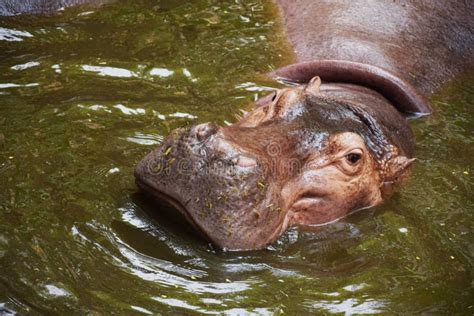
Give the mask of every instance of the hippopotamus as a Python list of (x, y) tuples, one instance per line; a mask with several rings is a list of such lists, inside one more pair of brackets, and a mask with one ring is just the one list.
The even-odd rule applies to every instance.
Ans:
[(395, 185), (406, 178), (415, 159), (413, 138), (407, 118), (432, 113), (427, 96), (472, 64), (474, 23), (472, 2), (464, 1), (344, 1), (278, 0), (285, 31), (295, 51), (297, 62), (271, 72), (268, 76), (288, 83), (288, 87), (279, 90), (257, 101), (254, 109), (232, 125), (221, 127), (212, 122), (174, 131), (135, 167), (136, 183), (141, 190), (171, 204), (208, 240), (222, 249), (233, 250), (252, 250), (265, 248), (289, 228), (296, 225), (322, 225), (336, 221), (354, 212), (380, 204), (390, 193)]
[[(470, 67), (474, 56), (474, 9), (472, 1), (408, 1), (404, 0), (348, 1), (274, 0), (280, 10), (282, 25), (296, 56), (295, 63), (275, 70), (267, 76), (286, 83), (287, 87), (274, 92), (256, 102), (254, 109), (232, 125), (221, 127), (211, 122), (175, 130), (137, 165), (134, 172), (137, 186), (143, 191), (174, 206), (202, 236), (220, 248), (230, 250), (252, 250), (265, 248), (293, 225), (322, 225), (336, 221), (354, 212), (380, 204), (389, 196), (394, 186), (407, 177), (414, 162), (414, 141), (407, 118), (426, 115), (434, 111), (426, 98), (442, 85)], [(0, 16), (27, 13), (50, 13), (66, 6), (82, 4), (101, 4), (111, 0), (32, 0), (26, 1), (6, 0), (0, 3)]]

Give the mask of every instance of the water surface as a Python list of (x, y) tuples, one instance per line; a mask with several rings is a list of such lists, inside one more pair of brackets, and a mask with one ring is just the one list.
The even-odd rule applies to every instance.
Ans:
[(169, 210), (154, 205), (137, 193), (132, 174), (133, 166), (173, 129), (209, 121), (225, 124), (250, 107), (252, 101), (277, 85), (258, 75), (285, 64), (291, 56), (282, 41), (272, 5), (266, 1), (135, 1), (129, 0), (100, 8), (73, 8), (51, 17), (0, 17), (0, 313), (101, 314), (213, 313), (236, 315), (248, 313), (257, 315), (306, 313), (473, 313), (474, 212), (473, 185), (474, 75), (468, 75), (453, 83), (432, 98), (437, 115), (412, 123), (417, 139), (419, 158), (410, 181), (383, 206), (361, 212), (343, 221), (320, 228), (292, 229), (265, 251), (223, 254), (201, 240)]

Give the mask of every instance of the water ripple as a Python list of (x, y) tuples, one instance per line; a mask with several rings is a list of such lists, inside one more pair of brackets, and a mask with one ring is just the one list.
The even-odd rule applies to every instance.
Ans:
[(10, 69), (19, 71), (24, 70), (30, 68), (36, 67), (40, 65), (40, 62), (30, 61), (32, 62), (29, 62), (22, 64), (15, 65), (10, 68)]
[(25, 37), (30, 38), (34, 36), (30, 33), (26, 31), (22, 31), (0, 27), (0, 41), (10, 41), (12, 42), (17, 41), (15, 42), (24, 41), (23, 37)]
[(136, 73), (126, 69), (114, 67), (95, 66), (89, 65), (82, 65), (81, 67), (84, 71), (97, 73), (98, 75), (103, 76), (107, 76), (121, 78), (126, 78), (139, 77)]

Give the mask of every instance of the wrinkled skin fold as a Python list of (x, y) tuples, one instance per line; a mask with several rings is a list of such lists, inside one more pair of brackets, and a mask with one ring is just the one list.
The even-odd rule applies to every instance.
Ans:
[(398, 182), (405, 176), (412, 161), (412, 147), (410, 131), (405, 119), (381, 96), (370, 90), (349, 85), (329, 85), (321, 89), (320, 77), (315, 77), (308, 84), (275, 92), (266, 104), (261, 105), (231, 126), (223, 127), (208, 123), (174, 131), (167, 139), (139, 163), (135, 171), (137, 185), (144, 191), (173, 204), (203, 236), (219, 247), (231, 250), (261, 249), (274, 241), (291, 226), (325, 224), (343, 217), (352, 212), (382, 203), (385, 186)]

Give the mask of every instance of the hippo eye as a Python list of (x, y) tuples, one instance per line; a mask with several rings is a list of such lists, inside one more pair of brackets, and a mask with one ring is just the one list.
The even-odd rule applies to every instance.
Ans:
[(272, 102), (275, 101), (277, 94), (276, 92), (275, 92), (271, 100)]
[(351, 153), (347, 155), (346, 154), (346, 159), (350, 165), (355, 165), (360, 161), (362, 157), (361, 154), (355, 153)]

